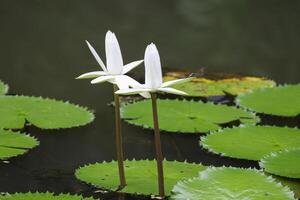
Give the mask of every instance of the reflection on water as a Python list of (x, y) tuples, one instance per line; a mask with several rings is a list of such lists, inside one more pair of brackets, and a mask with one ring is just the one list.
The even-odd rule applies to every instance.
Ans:
[[(91, 86), (88, 81), (73, 80), (76, 76), (85, 72), (100, 69), (83, 41), (87, 38), (97, 49), (104, 59), (104, 35), (108, 29), (115, 32), (120, 42), (125, 63), (142, 58), (146, 44), (155, 41), (161, 54), (163, 65), (167, 67), (195, 70), (204, 67), (211, 71), (267, 76), (281, 82), (295, 83), (300, 81), (299, 53), (300, 43), (300, 1), (294, 0), (287, 1), (277, 0), (206, 0), (165, 0), (99, 1), (59, 0), (47, 1), (33, 0), (29, 1), (1, 0), (0, 5), (0, 53), (1, 57), (0, 78), (9, 84), (13, 94), (39, 95), (68, 100), (88, 106), (96, 111), (96, 121), (89, 126), (67, 130), (62, 130), (57, 134), (47, 134), (42, 131), (31, 128), (28, 130), (41, 139), (41, 145), (28, 154), (12, 160), (10, 165), (0, 165), (0, 173), (5, 175), (0, 177), (0, 191), (25, 191), (29, 189), (50, 190), (59, 192), (80, 192), (85, 190), (84, 186), (76, 181), (72, 175), (74, 168), (85, 163), (108, 160), (114, 157), (114, 145), (107, 141), (113, 141), (113, 120), (112, 109), (106, 106), (112, 99), (111, 88), (108, 84)], [(198, 148), (197, 137), (186, 137), (163, 134), (165, 156), (169, 159), (185, 160), (219, 165), (233, 161), (219, 158)], [(150, 158), (154, 156), (152, 135), (135, 127), (124, 125), (126, 158)], [(143, 67), (132, 72), (136, 77), (143, 76)], [(253, 163), (236, 163), (233, 165), (253, 165)]]

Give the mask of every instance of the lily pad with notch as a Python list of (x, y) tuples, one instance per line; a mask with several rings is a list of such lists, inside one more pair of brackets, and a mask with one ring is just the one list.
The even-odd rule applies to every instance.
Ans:
[(0, 128), (0, 160), (6, 160), (12, 157), (13, 157), (24, 154), (25, 153), (29, 150), (39, 145), (39, 143), (37, 139), (28, 135), (20, 133), (21, 132), (15, 132), (7, 130), (1, 130)]
[(269, 126), (243, 126), (241, 127), (227, 128), (210, 134), (206, 136), (201, 137), (200, 145), (206, 149), (213, 153), (220, 154), (224, 156), (242, 159), (253, 160), (259, 160), (269, 153), (278, 151), (283, 150), (287, 148), (300, 148), (300, 129), (294, 128), (281, 127)]
[[(204, 103), (200, 101), (172, 100), (166, 100), (158, 99), (157, 103), (158, 105), (159, 125), (161, 130), (170, 132), (191, 133), (204, 133), (220, 129), (225, 124), (238, 121), (243, 124), (254, 124), (259, 122), (259, 118), (252, 113), (247, 112), (241, 109), (234, 107), (220, 104)], [(143, 101), (139, 101), (132, 103), (123, 105), (121, 108), (121, 117), (128, 123), (135, 125), (153, 129), (153, 123), (151, 105), (151, 100), (145, 100)]]
[(258, 113), (262, 113), (271, 115), (291, 117), (295, 117), (300, 114), (300, 84), (296, 85), (288, 85), (270, 88), (259, 89), (247, 94), (239, 95), (236, 101), (238, 105)]
[(51, 99), (45, 99), (41, 97), (15, 96), (0, 96), (0, 128), (18, 129), (23, 128), (26, 123), (26, 121), (35, 126), (44, 129), (48, 129), (69, 128), (84, 125), (93, 121), (94, 117), (93, 113), (87, 110), (86, 108), (66, 102), (59, 101)]
[(179, 181), (174, 187), (172, 191), (174, 193), (170, 198), (174, 200), (182, 200), (191, 199), (195, 200), (208, 199), (229, 199), (236, 200), (240, 199), (263, 200), (271, 200), (275, 199), (286, 200), (295, 200), (294, 194), (288, 187), (284, 187), (280, 184), (276, 182), (270, 177), (266, 176), (261, 172), (255, 169), (248, 169), (229, 167), (218, 167), (220, 168), (211, 167), (199, 173), (199, 176), (188, 180)]
[(274, 152), (264, 156), (261, 160), (259, 164), (266, 172), (277, 175), (285, 177), (293, 178), (297, 178), (300, 179), (300, 147), (297, 149), (286, 149), (282, 151)]
[(44, 193), (34, 192), (36, 193), (29, 192), (27, 193), (18, 193), (10, 194), (8, 193), (0, 195), (0, 200), (94, 200), (94, 198), (89, 197), (85, 198), (80, 195), (62, 194), (55, 194), (48, 192)]
[[(154, 195), (158, 194), (156, 162), (155, 160), (140, 160), (138, 161), (134, 160), (130, 161), (126, 160), (124, 164), (125, 164), (125, 172), (126, 176), (127, 184), (121, 191), (122, 192), (136, 194), (142, 194), (147, 195), (154, 194)], [(119, 185), (118, 168), (116, 161), (109, 162), (97, 163), (84, 166), (76, 170), (75, 176), (80, 180), (93, 185), (100, 188), (108, 190), (117, 190)], [(174, 161), (163, 161), (164, 169), (165, 191), (167, 195), (170, 195), (170, 192), (174, 184), (178, 181), (182, 179), (189, 178), (196, 176), (198, 172), (204, 170), (206, 167), (200, 164), (191, 163)]]

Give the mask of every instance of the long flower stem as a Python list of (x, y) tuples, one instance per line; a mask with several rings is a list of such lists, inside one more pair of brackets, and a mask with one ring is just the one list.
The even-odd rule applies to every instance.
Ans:
[(164, 184), (163, 165), (163, 157), (161, 147), (161, 143), (159, 127), (158, 119), (157, 106), (157, 97), (156, 93), (151, 93), (152, 104), (153, 120), (154, 124), (155, 140), (156, 159), (157, 163), (158, 179), (159, 192), (159, 196), (163, 198), (165, 195), (164, 188)]
[(118, 90), (117, 85), (114, 84), (113, 86), (113, 90), (115, 107), (115, 132), (116, 146), (118, 165), (119, 172), (120, 186), (121, 188), (125, 187), (126, 183), (124, 165), (123, 151), (122, 140), (121, 128), (120, 109), (120, 102), (119, 95), (118, 95), (114, 93)]

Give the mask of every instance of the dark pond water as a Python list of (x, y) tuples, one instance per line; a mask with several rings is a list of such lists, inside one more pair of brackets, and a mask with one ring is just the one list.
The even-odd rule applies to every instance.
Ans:
[[(89, 195), (94, 194), (95, 189), (76, 180), (73, 175), (75, 168), (88, 163), (107, 161), (115, 158), (113, 116), (113, 109), (107, 105), (112, 99), (111, 92), (112, 88), (109, 84), (91, 86), (88, 81), (78, 81), (73, 78), (84, 72), (99, 69), (83, 41), (87, 38), (98, 50), (104, 59), (104, 36), (108, 28), (116, 33), (121, 45), (125, 62), (142, 59), (146, 44), (154, 41), (158, 46), (164, 66), (179, 69), (198, 70), (203, 67), (210, 71), (263, 76), (272, 78), (280, 83), (300, 83), (300, 19), (300, 1), (296, 0), (283, 1), (279, 0), (212, 0), (208, 1), (198, 0), (163, 0), (102, 1), (56, 0), (49, 1), (33, 0), (0, 0), (0, 53), (1, 57), (0, 78), (10, 85), (10, 93), (49, 97), (67, 100), (86, 106), (96, 111), (96, 120), (88, 126), (66, 130), (46, 131), (31, 127), (25, 129), (38, 138), (42, 144), (27, 154), (11, 160), (9, 164), (0, 163), (0, 192), (48, 191), (78, 193)], [(164, 133), (162, 135), (164, 157), (170, 160), (184, 160), (218, 166), (225, 165), (256, 167), (257, 163), (218, 157), (198, 148), (198, 136), (186, 136)], [(152, 132), (123, 123), (125, 157), (129, 159), (142, 159), (155, 157)], [(135, 199), (132, 197), (110, 193), (94, 195), (103, 199)], [(134, 71), (133, 76), (142, 77), (143, 67)], [(266, 119), (263, 123), (276, 122), (272, 119)]]

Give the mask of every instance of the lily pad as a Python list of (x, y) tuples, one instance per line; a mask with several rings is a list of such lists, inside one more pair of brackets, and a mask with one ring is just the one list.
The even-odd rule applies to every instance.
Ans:
[(221, 155), (236, 158), (252, 160), (260, 160), (264, 156), (272, 152), (277, 151), (283, 150), (287, 148), (300, 148), (300, 129), (294, 128), (281, 127), (269, 126), (247, 126), (241, 127), (229, 128), (213, 133), (201, 138), (200, 144), (206, 149), (214, 153), (221, 154)]
[(7, 93), (8, 91), (8, 85), (4, 84), (0, 79), (0, 95), (3, 95)]
[(260, 166), (265, 169), (266, 172), (277, 175), (292, 178), (300, 178), (300, 148), (298, 149), (288, 149), (278, 152), (273, 152), (267, 155), (266, 155), (261, 159)]
[[(272, 176), (275, 180), (276, 182), (280, 182), (283, 186), (287, 186), (288, 187), (294, 192), (296, 198), (300, 199), (300, 179), (295, 179), (289, 178), (273, 175)], [(266, 174), (268, 175), (267, 172)]]
[[(259, 118), (253, 114), (237, 108), (219, 104), (207, 103), (190, 101), (168, 100), (163, 100), (159, 99), (157, 102), (158, 106), (159, 124), (160, 129), (166, 131), (170, 132), (193, 133), (203, 133), (220, 129), (222, 125), (228, 123), (239, 120), (242, 124), (254, 124), (259, 121)], [(153, 123), (151, 101), (149, 100), (143, 100), (145, 101), (140, 101), (130, 104), (123, 105), (121, 108), (121, 117), (127, 121), (128, 123), (153, 129)]]
[(37, 193), (39, 192), (34, 193), (28, 192), (30, 193), (22, 193), (8, 194), (0, 195), (0, 200), (95, 200), (92, 198), (85, 198), (79, 195), (61, 194), (56, 195), (52, 193), (48, 192), (44, 193)]
[(219, 168), (211, 167), (199, 173), (199, 176), (192, 179), (178, 182), (174, 187), (172, 191), (174, 192), (171, 199), (180, 200), (184, 200), (191, 199), (195, 200), (210, 199), (222, 199), (239, 200), (243, 199), (260, 200), (294, 200), (294, 193), (288, 188), (276, 183), (273, 179), (254, 169), (247, 169), (228, 167), (229, 168), (223, 167)]
[[(148, 195), (153, 194), (158, 194), (156, 160), (143, 160), (137, 161), (133, 160), (131, 161), (125, 160), (125, 171), (127, 183), (127, 186), (120, 191), (127, 193), (135, 193)], [(77, 169), (75, 174), (77, 178), (85, 182), (104, 189), (111, 190), (117, 190), (119, 183), (117, 162), (113, 161), (108, 163), (107, 162), (92, 164)], [(178, 180), (186, 178), (190, 178), (196, 176), (198, 172), (204, 170), (206, 167), (200, 164), (172, 161), (164, 161), (163, 163), (164, 167), (165, 189), (166, 194), (169, 195), (171, 190), (173, 186)]]
[(238, 96), (236, 101), (239, 105), (255, 112), (279, 116), (294, 117), (300, 114), (300, 84), (296, 85), (289, 85), (271, 88), (268, 88), (256, 90), (251, 93), (245, 94)]
[(13, 132), (8, 130), (1, 130), (0, 128), (0, 160), (5, 160), (12, 157), (20, 155), (25, 153), (32, 148), (33, 148), (39, 144), (38, 140), (28, 135), (17, 132)]
[(49, 129), (68, 128), (77, 126), (84, 125), (93, 121), (94, 117), (93, 113), (92, 113), (85, 108), (66, 102), (59, 101), (51, 99), (44, 99), (40, 97), (14, 96), (0, 96), (0, 128), (10, 128), (19, 129), (24, 127), (26, 121), (32, 124), (37, 127), (45, 129)]
[[(274, 81), (263, 78), (257, 77), (247, 77), (229, 78), (225, 78), (216, 80), (203, 77), (197, 77), (188, 82), (182, 83), (177, 84), (172, 86), (173, 88), (181, 90), (185, 92), (190, 96), (197, 97), (219, 96), (226, 95), (226, 93), (233, 95), (237, 95), (249, 92), (254, 89), (261, 88), (266, 88), (273, 87), (277, 84)], [(177, 79), (177, 76), (166, 75), (168, 76), (164, 76), (164, 80), (167, 81)]]

